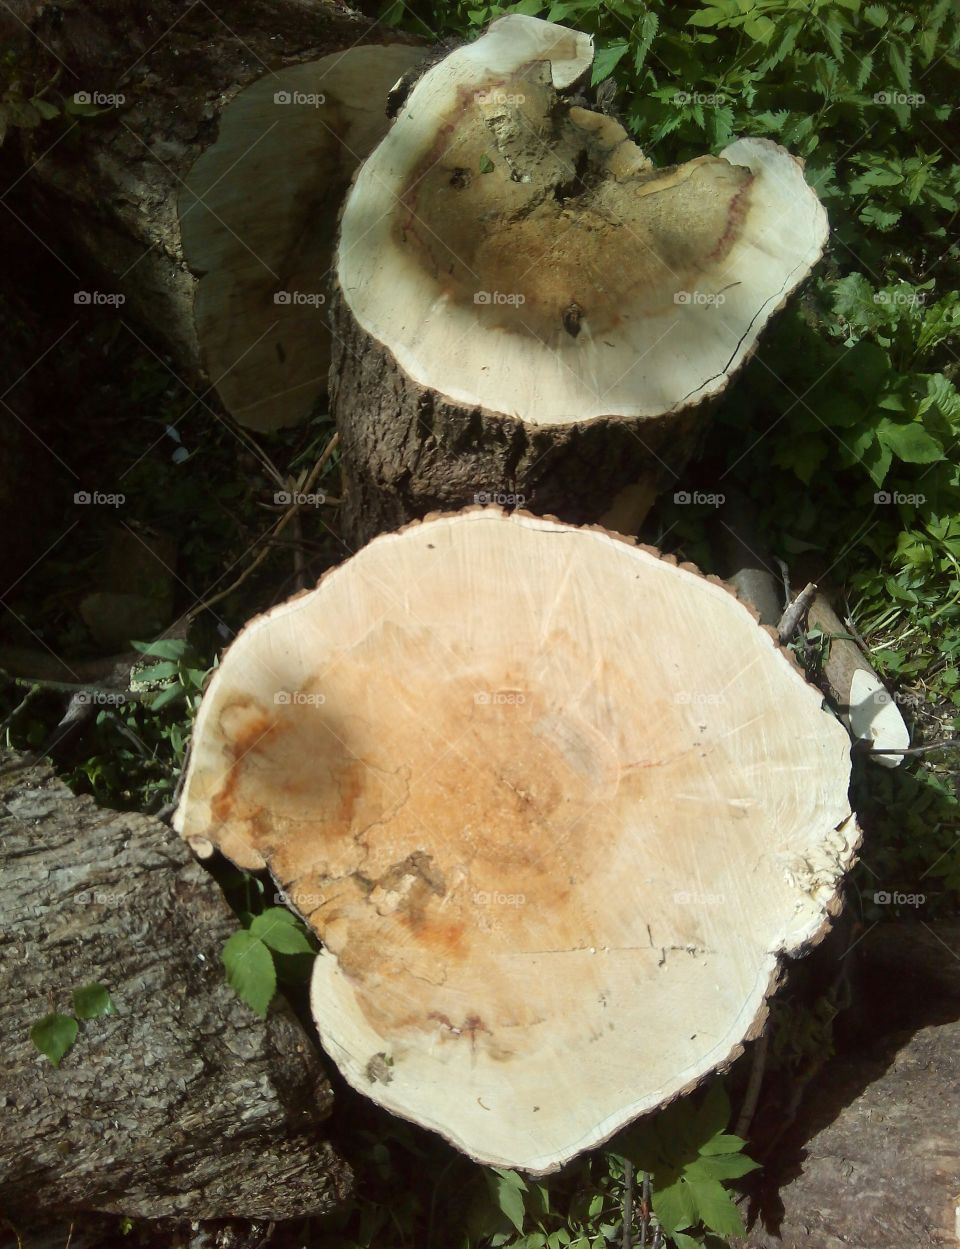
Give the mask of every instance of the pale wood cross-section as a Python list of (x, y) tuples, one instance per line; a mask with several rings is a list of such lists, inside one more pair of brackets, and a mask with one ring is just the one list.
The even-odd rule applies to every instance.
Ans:
[(201, 853), (216, 846), (243, 868), (266, 867), (323, 942), (312, 985), (312, 1007), (325, 1048), (352, 1084), (395, 1113), (436, 1130), (478, 1160), (546, 1173), (729, 1062), (762, 1025), (780, 961), (821, 934), (858, 839), (847, 796), (850, 766), (848, 736), (773, 637), (723, 584), (600, 529), (580, 529), (527, 514), (474, 509), (429, 519), (376, 540), (309, 591), (251, 621), (228, 651), (201, 705), (177, 828)]

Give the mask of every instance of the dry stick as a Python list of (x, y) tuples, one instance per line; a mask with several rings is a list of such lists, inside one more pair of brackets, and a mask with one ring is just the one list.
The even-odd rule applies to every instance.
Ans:
[(939, 749), (960, 748), (960, 739), (945, 739), (940, 741), (919, 746), (908, 748), (869, 747), (863, 751), (867, 754), (900, 755), (904, 756), (917, 755)]
[(632, 1249), (633, 1188), (633, 1164), (625, 1158), (624, 1167), (625, 1187), (623, 1205), (623, 1222), (622, 1249)]
[(644, 1171), (641, 1187), (641, 1215), (640, 1244), (639, 1249), (647, 1249), (647, 1237), (649, 1226), (651, 1184), (649, 1172)]
[(778, 626), (778, 633), (781, 644), (786, 644), (794, 635), (810, 607), (817, 593), (817, 586), (813, 583), (808, 583), (792, 602), (788, 604), (782, 616)]
[(25, 695), (18, 705), (8, 714), (0, 724), (0, 733), (4, 733), (21, 711), (25, 709), (29, 704), (40, 692), (40, 685), (36, 682), (32, 682)]
[[(246, 569), (230, 586), (199, 603), (186, 614), (186, 619), (191, 622), (200, 614), (225, 598), (238, 589), (263, 562), (271, 552), (270, 540), (276, 537), (292, 520), (298, 511), (300, 505), (294, 501), (264, 540), (267, 543)], [(309, 493), (330, 458), (338, 443), (339, 437), (338, 433), (333, 436), (305, 482), (302, 493)]]
[(744, 1101), (735, 1129), (735, 1135), (745, 1139), (749, 1131), (756, 1109), (763, 1081), (768, 1045), (768, 1036), (764, 1033), (755, 1044), (752, 1066)]

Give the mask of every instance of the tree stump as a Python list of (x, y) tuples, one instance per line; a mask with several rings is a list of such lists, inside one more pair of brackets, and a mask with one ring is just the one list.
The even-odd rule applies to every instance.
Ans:
[(849, 740), (774, 637), (722, 583), (607, 532), (489, 507), (431, 518), (375, 540), (311, 590), (251, 621), (227, 652), (201, 705), (176, 827), (201, 854), (216, 846), (243, 868), (265, 867), (323, 942), (312, 985), (312, 1008), (326, 1049), (351, 1084), (391, 1110), (437, 1131), (480, 1161), (546, 1173), (729, 1064), (762, 1025), (781, 959), (820, 937), (855, 849), (857, 830), (848, 804)]
[(21, 73), (39, 86), (60, 71), (48, 102), (61, 100), (67, 109), (102, 107), (95, 118), (68, 113), (59, 122), (26, 132), (25, 159), (39, 219), (32, 224), (77, 281), (78, 318), (95, 302), (115, 302), (122, 316), (171, 355), (175, 369), (203, 403), (211, 389), (240, 424), (265, 431), (302, 420), (327, 387), (329, 340), (325, 302), (337, 214), (352, 171), (387, 128), (388, 89), (423, 51), (405, 44), (365, 46), (384, 35), (359, 14), (330, 0), (242, 0), (221, 17), (210, 4), (184, 5), (160, 0), (146, 8), (99, 0), (72, 9), (40, 0), (24, 16), (34, 38), (8, 14), (9, 35), (21, 47)]
[(342, 212), (333, 311), (335, 338), (331, 393), (341, 435), (346, 488), (346, 531), (356, 542), (431, 510), (490, 500), (580, 522), (601, 519), (621, 491), (672, 481), (693, 452), (710, 405), (755, 348), (762, 326), (815, 265), (827, 237), (826, 215), (796, 159), (767, 139), (744, 139), (679, 167), (655, 169), (614, 118), (581, 108), (570, 95), (593, 61), (592, 41), (585, 35), (529, 17), (513, 15), (497, 20), (479, 40), (453, 52), (421, 77), (385, 138), (358, 171)]
[[(0, 1209), (15, 1224), (59, 1212), (102, 1211), (146, 1218), (286, 1218), (332, 1210), (349, 1195), (351, 1172), (323, 1136), (333, 1095), (313, 1046), (290, 1009), (279, 1003), (263, 1021), (228, 987), (219, 955), (224, 942), (239, 927), (218, 886), (163, 823), (144, 816), (99, 810), (89, 798), (77, 798), (43, 765), (0, 776), (0, 991), (4, 1001), (0, 1037)], [(32, 1025), (52, 1011), (71, 1014), (73, 990), (98, 982), (108, 989), (118, 1012), (82, 1024), (78, 1038), (57, 1068), (36, 1050), (30, 1036)]]

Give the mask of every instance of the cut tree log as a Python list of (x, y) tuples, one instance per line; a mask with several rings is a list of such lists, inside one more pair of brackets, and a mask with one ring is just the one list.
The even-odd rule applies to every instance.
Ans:
[[(323, 1134), (333, 1095), (313, 1045), (288, 1007), (278, 1003), (263, 1021), (227, 985), (220, 957), (223, 943), (239, 926), (215, 881), (194, 861), (168, 827), (148, 817), (98, 809), (89, 798), (77, 798), (43, 764), (0, 778), (0, 991), (0, 1211), (17, 1226), (58, 1212), (105, 1211), (145, 1218), (285, 1218), (333, 1210), (350, 1194), (351, 1174)], [(108, 988), (117, 1012), (82, 1024), (76, 1043), (57, 1068), (31, 1044), (31, 1027), (50, 1012), (73, 1013), (72, 992), (93, 982)]]
[(216, 846), (243, 868), (265, 867), (323, 942), (312, 985), (313, 1010), (325, 1048), (351, 1084), (394, 1112), (435, 1130), (480, 1161), (546, 1173), (725, 1066), (761, 1028), (781, 960), (821, 936), (858, 837), (846, 796), (850, 769), (848, 736), (775, 639), (721, 582), (609, 533), (489, 507), (431, 518), (377, 539), (307, 592), (251, 621), (230, 647), (203, 698), (175, 828), (203, 855)]
[(357, 173), (342, 214), (332, 312), (336, 338), (331, 382), (347, 484), (346, 529), (357, 541), (438, 507), (456, 507), (494, 495), (575, 521), (597, 520), (616, 495), (653, 477), (659, 485), (675, 477), (691, 454), (709, 408), (754, 349), (763, 326), (818, 261), (827, 237), (826, 216), (797, 159), (767, 139), (747, 139), (678, 167), (655, 169), (615, 119), (572, 104), (569, 90), (588, 72), (593, 54), (591, 38), (538, 19), (510, 14), (423, 74), (387, 135)]
[[(411, 45), (369, 46), (384, 30), (334, 0), (242, 0), (220, 15), (210, 4), (184, 5), (160, 0), (144, 9), (107, 0), (66, 8), (41, 0), (26, 15), (34, 38), (8, 16), (11, 35), (21, 44), (25, 78), (45, 83), (60, 69), (50, 100), (76, 109), (76, 92), (105, 107), (95, 120), (65, 117), (58, 135), (51, 126), (26, 131), (25, 153), (39, 216), (33, 223), (85, 289), (89, 302), (122, 296), (122, 314), (169, 351), (179, 376), (194, 389), (213, 387), (227, 411), (246, 426), (265, 431), (302, 420), (328, 385), (329, 343), (325, 302), (338, 211), (351, 173), (387, 128), (386, 103), (390, 87), (424, 52)], [(80, 249), (82, 259), (67, 255), (64, 244)]]

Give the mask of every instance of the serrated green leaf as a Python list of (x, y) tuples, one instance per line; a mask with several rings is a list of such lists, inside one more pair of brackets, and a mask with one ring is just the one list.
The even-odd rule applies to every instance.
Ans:
[(659, 29), (659, 18), (652, 10), (648, 10), (642, 17), (636, 39), (634, 54), (634, 66), (638, 74), (642, 70), (648, 54)]
[(92, 983), (74, 991), (73, 996), (74, 1009), (78, 1018), (87, 1020), (106, 1015), (117, 1013), (108, 990), (100, 984)]
[(630, 44), (625, 40), (617, 40), (596, 51), (593, 65), (591, 82), (594, 86), (608, 78), (627, 52)]
[(248, 931), (262, 941), (270, 948), (280, 953), (289, 954), (314, 953), (313, 949), (305, 933), (294, 915), (284, 908), (272, 907), (253, 918)]
[(745, 1230), (741, 1216), (730, 1194), (717, 1180), (698, 1180), (695, 1185), (691, 1185), (697, 1216), (710, 1230), (725, 1236), (742, 1235)]
[(668, 1231), (673, 1232), (687, 1228), (697, 1221), (698, 1217), (697, 1207), (689, 1184), (682, 1177), (663, 1189), (655, 1186), (652, 1201), (654, 1213)]
[(276, 973), (272, 957), (266, 945), (249, 931), (241, 930), (231, 936), (225, 944), (222, 953), (222, 958), (230, 985), (245, 1002), (260, 1015), (265, 1017), (276, 988)]
[(886, 25), (888, 18), (887, 10), (881, 5), (877, 4), (870, 4), (863, 11), (863, 15), (866, 21), (877, 28), (881, 28)]
[(34, 1024), (30, 1032), (31, 1040), (38, 1051), (49, 1059), (55, 1067), (59, 1067), (61, 1060), (76, 1041), (79, 1029), (78, 1021), (71, 1016), (55, 1013), (51, 1013)]
[(910, 49), (899, 40), (891, 40), (888, 44), (887, 48), (889, 64), (898, 83), (906, 94), (911, 91), (911, 75), (912, 55)]
[(702, 1155), (686, 1167), (684, 1172), (690, 1179), (697, 1178), (723, 1180), (739, 1178), (757, 1169), (760, 1164), (740, 1153), (734, 1154), (729, 1153), (716, 1155)]

